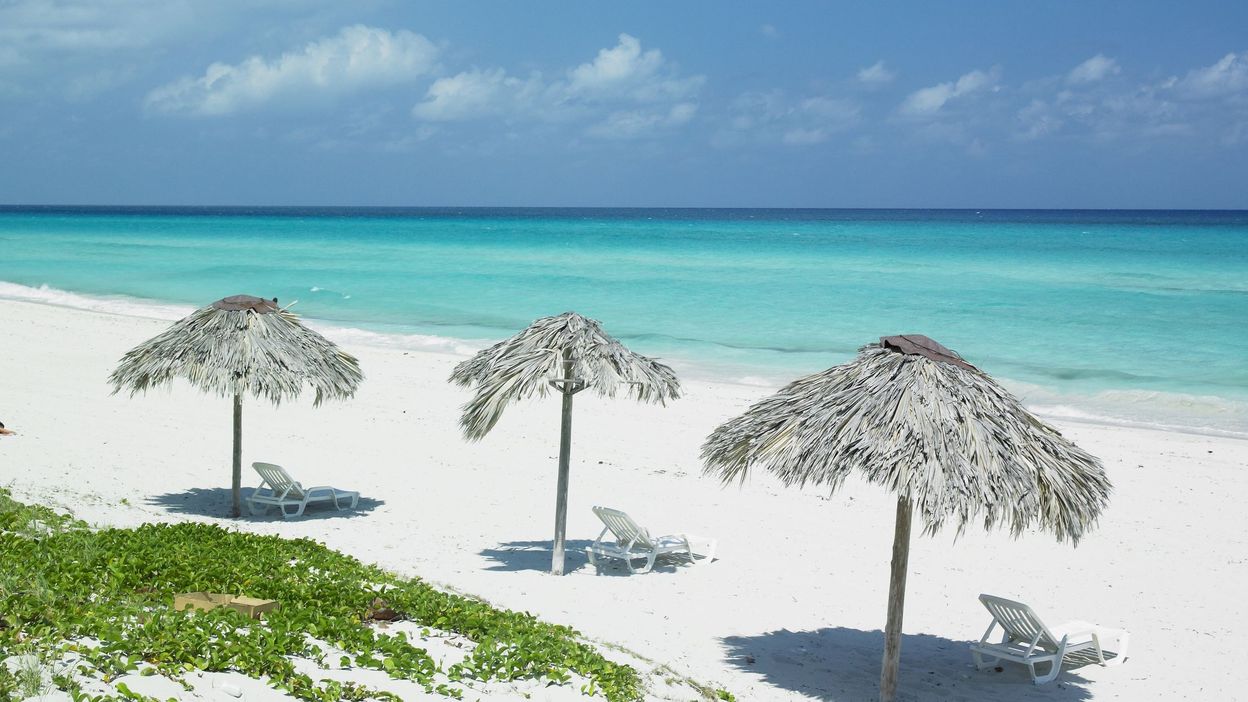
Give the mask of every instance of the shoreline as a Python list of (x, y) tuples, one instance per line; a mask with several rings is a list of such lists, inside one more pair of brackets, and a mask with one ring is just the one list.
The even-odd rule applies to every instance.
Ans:
[[(94, 295), (44, 286), (35, 287), (0, 280), (0, 303), (13, 302), (54, 307), (129, 318), (157, 320), (171, 323), (197, 309), (192, 305), (119, 295)], [(1047, 388), (1005, 379), (1000, 379), (1008, 387), (1013, 386), (1027, 408), (1045, 421), (1167, 432), (1236, 439), (1248, 439), (1248, 430), (1238, 431), (1216, 427), (1103, 415), (1080, 407), (1078, 403), (1068, 403)], [(449, 354), (464, 358), (508, 335), (503, 333), (497, 339), (466, 339), (410, 332), (384, 332), (353, 326), (346, 322), (329, 321), (300, 315), (306, 323), (344, 347), (355, 345), (396, 349), (407, 352)], [(753, 366), (735, 366), (707, 361), (695, 362), (685, 359), (677, 360), (660, 356), (656, 358), (673, 366), (681, 380), (764, 390), (771, 392), (800, 377), (775, 369), (764, 369)], [(1161, 392), (1191, 401), (1214, 403), (1236, 403), (1228, 398), (1200, 395), (1177, 395)], [(1055, 402), (1032, 402), (1018, 389), (1054, 394)], [(297, 308), (297, 300), (289, 303)], [(109, 309), (110, 304), (121, 309)]]
[[(587, 396), (578, 402), (568, 520), (569, 576), (548, 576), (559, 403), (537, 401), (510, 408), (487, 440), (471, 443), (460, 438), (457, 414), (467, 394), (445, 382), (457, 355), (354, 346), (367, 378), (354, 399), (313, 408), (308, 397), (281, 407), (251, 401), (244, 409), (244, 466), (261, 459), (285, 465), (299, 481), (361, 491), (366, 506), (354, 513), (315, 512), (302, 519), (227, 519), (231, 403), (178, 385), (133, 397), (111, 395), (106, 375), (124, 351), (168, 326), (162, 321), (0, 300), (3, 418), (19, 435), (0, 438), (0, 479), (18, 498), (69, 510), (91, 523), (126, 527), (147, 522), (205, 521), (255, 533), (310, 538), (401, 575), (412, 575), (574, 628), (595, 640), (625, 647), (694, 679), (731, 690), (741, 702), (870, 698), (877, 684), (894, 501), (885, 490), (852, 480), (836, 493), (784, 488), (763, 472), (727, 488), (702, 476), (697, 454), (705, 433), (767, 392), (762, 388), (690, 381), (683, 397), (664, 408)], [(1035, 534), (941, 532), (933, 538), (915, 536), (903, 653), (902, 690), (926, 698), (1054, 700), (1182, 698), (1199, 678), (1202, 698), (1233, 699), (1242, 683), (1219, 662), (1217, 643), (1248, 609), (1215, 593), (1248, 587), (1239, 495), (1248, 490), (1248, 440), (1057, 422), (1061, 432), (1103, 460), (1116, 488), (1099, 527), (1075, 548)], [(1121, 668), (1082, 668), (1041, 689), (1013, 666), (1000, 673), (974, 671), (963, 644), (980, 636), (987, 617), (975, 598), (982, 591), (1027, 601), (1048, 619), (1081, 618), (1128, 629), (1139, 643)], [(610, 570), (598, 577), (583, 558), (583, 549), (601, 528), (589, 509), (595, 503), (621, 508), (658, 534), (688, 531), (720, 539), (719, 559), (707, 565), (664, 567), (641, 577)], [(1191, 653), (1178, 667), (1164, 664), (1175, 647)]]

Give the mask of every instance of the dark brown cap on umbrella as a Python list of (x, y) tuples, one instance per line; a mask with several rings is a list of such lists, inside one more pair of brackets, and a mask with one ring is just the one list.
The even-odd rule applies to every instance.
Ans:
[(244, 311), (249, 310), (260, 314), (278, 312), (277, 298), (267, 299), (246, 295), (236, 295), (224, 298), (212, 304), (213, 308), (225, 311)]
[(947, 363), (971, 370), (978, 370), (972, 365), (963, 360), (958, 354), (926, 336), (915, 334), (880, 337), (880, 346), (885, 349), (906, 355), (919, 355), (934, 361)]

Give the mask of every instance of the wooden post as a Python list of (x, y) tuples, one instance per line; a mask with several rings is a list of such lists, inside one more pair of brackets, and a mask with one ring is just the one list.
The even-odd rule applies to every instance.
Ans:
[(897, 503), (895, 533), (892, 556), (887, 618), (885, 632), (885, 642), (880, 687), (880, 702), (894, 702), (898, 679), (902, 626), (911, 525), (912, 507), (909, 499), (899, 498)]
[(563, 380), (559, 387), (562, 392), (561, 434), (558, 473), (555, 528), (553, 547), (551, 574), (560, 576), (564, 574), (565, 566), (565, 548), (567, 499), (570, 465), (571, 428), (573, 397), (577, 389), (572, 378), (572, 362), (569, 351), (565, 349), (563, 361)]
[(241, 516), (241, 493), (242, 415), (242, 399), (240, 394), (235, 394), (233, 406), (233, 455), (232, 478), (232, 516), (236, 518)]

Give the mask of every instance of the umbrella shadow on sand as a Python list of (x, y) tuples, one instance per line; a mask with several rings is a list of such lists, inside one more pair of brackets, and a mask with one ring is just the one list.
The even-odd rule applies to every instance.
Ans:
[[(494, 547), (480, 551), (480, 555), (494, 562), (486, 570), (497, 571), (532, 571), (549, 572), (553, 544), (552, 540), (514, 541), (501, 543)], [(565, 574), (586, 568), (590, 573), (605, 576), (643, 577), (654, 574), (672, 573), (683, 567), (690, 567), (686, 560), (678, 557), (666, 558), (660, 557), (650, 572), (645, 574), (631, 574), (620, 560), (612, 559), (600, 559), (598, 569), (591, 565), (584, 550), (594, 542), (584, 539), (566, 540)]]
[[(721, 639), (727, 660), (734, 667), (757, 674), (768, 684), (827, 701), (869, 700), (878, 697), (884, 632), (832, 627), (811, 631), (778, 630), (755, 636), (732, 636)], [(970, 643), (926, 634), (907, 634), (902, 637), (898, 700), (988, 699), (1077, 701), (1091, 699), (1088, 681), (1064, 666), (1059, 679), (1043, 686), (1034, 686), (1025, 666), (1007, 663), (980, 671), (973, 666), (968, 648)]]
[[(227, 519), (231, 518), (232, 502), (231, 488), (213, 488), (192, 488), (185, 491), (148, 496), (146, 500), (147, 504), (160, 507), (171, 513)], [(384, 501), (361, 496), (355, 509), (338, 511), (331, 503), (315, 503), (307, 507), (303, 515), (291, 518), (294, 520), (361, 517), (382, 505)], [(276, 508), (270, 509), (266, 515), (252, 515), (244, 506), (243, 519), (254, 520), (281, 520), (281, 516)], [(253, 493), (255, 489), (242, 489), (243, 501)]]
[[(550, 571), (553, 548), (553, 540), (525, 541), (500, 542), (496, 547), (484, 549), (479, 554), (493, 563), (486, 569), (492, 571), (533, 571), (546, 572)], [(589, 566), (584, 549), (592, 543), (588, 540), (566, 540), (565, 573), (569, 573)]]

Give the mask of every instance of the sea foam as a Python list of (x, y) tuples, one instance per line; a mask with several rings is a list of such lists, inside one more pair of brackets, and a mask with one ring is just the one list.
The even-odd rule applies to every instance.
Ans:
[(194, 311), (194, 307), (173, 303), (154, 301), (119, 295), (88, 295), (54, 288), (44, 285), (35, 287), (0, 281), (0, 299), (8, 299), (118, 315), (170, 321), (179, 319)]
[[(186, 316), (198, 308), (188, 305), (116, 295), (88, 295), (54, 288), (44, 285), (35, 287), (0, 281), (0, 298), (117, 315), (173, 322)], [(310, 318), (303, 318), (306, 324), (342, 346), (354, 344), (383, 348), (442, 353), (467, 356), (485, 346), (490, 342), (469, 340), (414, 333), (372, 331)], [(297, 307), (296, 302), (291, 302), (289, 307)]]

